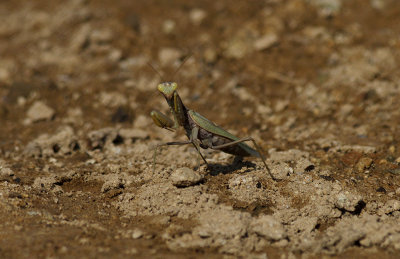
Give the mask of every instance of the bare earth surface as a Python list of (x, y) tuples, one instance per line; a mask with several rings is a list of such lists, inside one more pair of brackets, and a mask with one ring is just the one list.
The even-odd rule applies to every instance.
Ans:
[[(398, 258), (400, 247), (400, 3), (396, 0), (372, 0), (160, 1), (98, 1), (2, 0), (0, 4), (0, 258), (130, 258), (203, 258), (301, 258)], [(220, 152), (203, 150), (210, 166), (204, 165), (191, 145), (161, 149), (154, 172), (151, 163), (154, 147), (161, 142), (186, 139), (183, 130), (169, 132), (154, 125), (148, 113), (155, 108), (168, 113), (167, 103), (155, 87), (162, 80), (146, 63), (151, 63), (165, 79), (178, 82), (178, 90), (185, 104), (239, 137), (252, 136), (261, 146), (272, 172), (280, 181), (272, 181), (259, 158), (239, 159)], [(184, 59), (191, 54), (191, 58), (173, 75)]]

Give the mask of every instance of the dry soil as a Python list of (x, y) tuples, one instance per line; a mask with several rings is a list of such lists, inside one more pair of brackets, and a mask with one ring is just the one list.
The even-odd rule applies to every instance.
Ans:
[[(400, 72), (400, 0), (374, 0), (154, 1), (4, 0), (0, 2), (0, 258), (222, 258), (355, 258), (400, 258)], [(161, 80), (178, 81), (178, 91), (187, 107), (198, 112), (239, 137), (252, 136), (260, 146), (277, 181), (271, 179), (261, 161), (255, 158), (237, 159), (221, 152), (202, 150), (210, 166), (204, 165), (191, 145), (161, 149), (154, 172), (151, 164), (156, 144), (186, 138), (182, 129), (172, 133), (155, 125), (148, 114), (155, 108), (167, 114), (167, 104), (156, 88)], [(161, 74), (155, 73), (149, 63)]]

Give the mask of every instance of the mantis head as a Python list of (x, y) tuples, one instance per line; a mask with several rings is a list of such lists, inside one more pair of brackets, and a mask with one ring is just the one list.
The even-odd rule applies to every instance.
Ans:
[(163, 82), (165, 83), (160, 83), (157, 88), (163, 95), (165, 98), (170, 108), (172, 114), (173, 114), (178, 125), (183, 126), (185, 122), (186, 110), (186, 109), (181, 100), (176, 90), (177, 88), (177, 83), (173, 82)]
[(177, 87), (177, 83), (173, 82), (162, 82), (164, 83), (160, 83), (157, 88), (164, 96), (167, 100), (171, 100), (173, 97), (175, 90), (176, 92)]

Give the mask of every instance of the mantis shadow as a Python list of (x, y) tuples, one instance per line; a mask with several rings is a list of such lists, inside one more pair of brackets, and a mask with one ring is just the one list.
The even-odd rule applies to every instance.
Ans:
[(219, 175), (220, 174), (230, 174), (234, 172), (235, 171), (240, 170), (245, 167), (248, 169), (243, 172), (245, 173), (249, 172), (256, 168), (255, 164), (249, 161), (243, 161), (243, 158), (241, 157), (236, 156), (232, 164), (224, 165), (217, 163), (208, 163), (208, 165), (206, 169), (210, 175), (215, 176)]

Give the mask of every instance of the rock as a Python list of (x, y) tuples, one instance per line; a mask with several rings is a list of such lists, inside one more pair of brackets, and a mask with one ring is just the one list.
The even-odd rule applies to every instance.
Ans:
[(27, 119), (32, 122), (35, 122), (43, 120), (51, 120), (55, 113), (54, 109), (51, 108), (41, 101), (36, 101), (29, 109), (27, 112)]
[(200, 174), (187, 167), (182, 167), (184, 168), (179, 168), (172, 173), (170, 179), (171, 179), (174, 186), (179, 187), (187, 187), (195, 185), (205, 178)]
[(274, 45), (278, 42), (278, 36), (274, 33), (269, 33), (271, 34), (267, 34), (261, 37), (254, 42), (254, 49), (258, 51), (261, 51), (269, 48)]
[(287, 234), (281, 223), (271, 215), (263, 215), (258, 218), (251, 223), (250, 227), (253, 232), (271, 241), (277, 241), (283, 239), (287, 237)]

